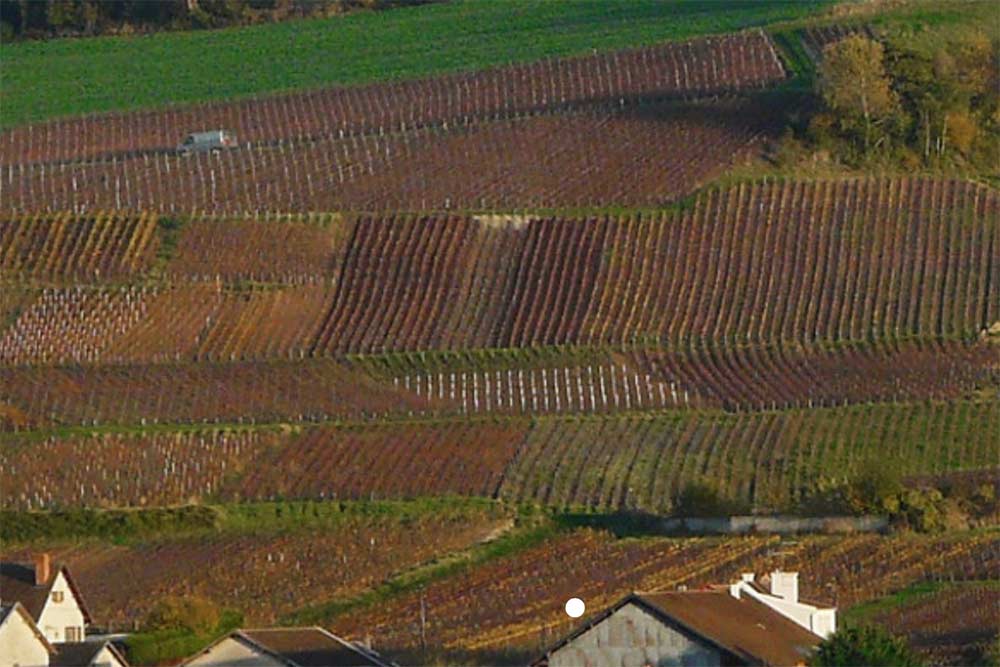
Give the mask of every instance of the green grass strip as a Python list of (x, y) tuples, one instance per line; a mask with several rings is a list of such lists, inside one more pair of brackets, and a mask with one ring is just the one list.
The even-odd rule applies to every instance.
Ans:
[(830, 5), (829, 0), (618, 0), (502, 0), (455, 0), (425, 6), (210, 31), (163, 32), (150, 35), (22, 42), (0, 46), (0, 88), (3, 92), (2, 127), (75, 114), (158, 107), (170, 104), (236, 98), (288, 90), (392, 80), (607, 50), (612, 50), (732, 31), (807, 17)]

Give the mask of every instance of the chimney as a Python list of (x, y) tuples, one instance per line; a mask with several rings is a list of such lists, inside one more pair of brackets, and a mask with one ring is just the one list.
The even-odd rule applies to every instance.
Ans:
[(791, 602), (798, 602), (798, 572), (783, 572), (779, 570), (775, 570), (771, 575), (771, 594)]
[(755, 578), (755, 574), (751, 572), (749, 573), (741, 573), (741, 581), (746, 583), (750, 583), (754, 582)]
[(40, 553), (35, 556), (34, 562), (35, 580), (35, 586), (43, 586), (48, 584), (51, 576), (51, 556), (47, 553)]

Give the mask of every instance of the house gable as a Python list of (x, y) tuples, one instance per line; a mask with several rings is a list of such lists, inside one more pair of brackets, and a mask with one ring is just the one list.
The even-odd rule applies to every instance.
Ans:
[(0, 612), (0, 647), (2, 647), (2, 657), (5, 663), (20, 665), (24, 667), (48, 667), (50, 658), (51, 647), (35, 626), (32, 618), (18, 602), (12, 606), (3, 608)]
[(65, 569), (61, 568), (56, 573), (47, 593), (47, 597), (37, 620), (38, 626), (49, 641), (55, 643), (71, 641), (83, 641), (86, 618), (82, 602)]
[(184, 667), (220, 667), (224, 665), (228, 667), (288, 667), (288, 663), (262, 651), (240, 638), (230, 636), (220, 640), (195, 657), (184, 663)]
[(646, 665), (698, 665), (715, 666), (732, 663), (732, 659), (710, 643), (669, 623), (636, 601), (629, 599), (547, 654), (548, 667), (595, 667), (609, 665), (616, 667), (642, 667)]

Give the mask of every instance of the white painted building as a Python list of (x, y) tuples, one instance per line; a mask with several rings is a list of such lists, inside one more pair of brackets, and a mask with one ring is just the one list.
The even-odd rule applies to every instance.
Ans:
[(51, 645), (44, 637), (38, 629), (30, 615), (20, 603), (14, 602), (13, 604), (0, 606), (0, 667), (48, 667), (53, 650)]
[(91, 620), (82, 597), (66, 566), (53, 566), (49, 554), (39, 554), (32, 566), (16, 563), (0, 563), (0, 604), (10, 604), (20, 602), (48, 641), (53, 644), (84, 641), (86, 628)]
[(740, 581), (730, 585), (730, 594), (737, 598), (746, 595), (777, 611), (811, 632), (825, 639), (836, 631), (836, 607), (823, 607), (818, 604), (807, 602), (799, 598), (798, 573), (775, 570), (769, 574), (769, 586), (766, 587), (755, 581), (754, 573), (743, 574)]

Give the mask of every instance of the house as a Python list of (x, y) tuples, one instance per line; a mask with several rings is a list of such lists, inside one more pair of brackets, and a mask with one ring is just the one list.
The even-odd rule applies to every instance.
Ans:
[(114, 645), (107, 641), (99, 642), (90, 642), (62, 643), (53, 645), (55, 652), (49, 663), (50, 667), (129, 667), (128, 663), (123, 655)]
[(82, 642), (85, 637), (85, 628), (92, 621), (82, 597), (66, 566), (53, 566), (49, 554), (44, 553), (37, 556), (33, 566), (16, 563), (0, 563), (0, 604), (19, 602), (31, 617), (49, 643)]
[(385, 660), (366, 647), (343, 639), (319, 627), (303, 628), (275, 628), (238, 630), (219, 640), (185, 662), (182, 667), (296, 667), (395, 667), (394, 663)]
[(48, 667), (53, 648), (38, 629), (32, 617), (19, 601), (12, 604), (0, 605), (0, 667)]
[(590, 620), (547, 650), (532, 667), (658, 667), (700, 665), (804, 665), (823, 637), (809, 628), (814, 626), (829, 634), (835, 626), (835, 611), (799, 601), (797, 594), (797, 577), (780, 576), (797, 574), (777, 572), (770, 575), (771, 589), (767, 591), (746, 574), (733, 586), (714, 586), (700, 590), (631, 594)]

